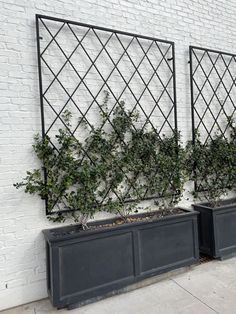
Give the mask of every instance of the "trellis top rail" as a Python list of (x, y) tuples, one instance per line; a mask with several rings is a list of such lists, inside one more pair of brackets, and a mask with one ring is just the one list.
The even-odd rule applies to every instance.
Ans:
[(114, 29), (107, 28), (93, 25), (91, 24), (82, 23), (65, 19), (52, 17), (50, 16), (38, 14), (36, 14), (36, 19), (45, 19), (54, 21), (58, 22), (71, 24), (79, 26), (86, 27), (103, 31), (110, 32), (118, 34), (123, 35), (134, 37), (136, 37), (149, 40), (161, 42), (167, 44), (173, 45), (174, 47), (174, 42), (153, 37), (141, 35), (139, 34), (122, 31)]
[(190, 50), (197, 50), (206, 51), (214, 53), (227, 55), (232, 57), (236, 57), (236, 52), (235, 54), (227, 52), (220, 50), (218, 50), (207, 48), (195, 46), (189, 46)]

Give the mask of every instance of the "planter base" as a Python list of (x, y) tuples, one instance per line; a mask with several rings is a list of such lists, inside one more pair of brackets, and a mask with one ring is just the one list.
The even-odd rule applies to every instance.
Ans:
[[(197, 212), (187, 210), (180, 214), (169, 216), (153, 221), (146, 220), (112, 227), (105, 229), (100, 229), (78, 232), (78, 227), (72, 226), (48, 230), (44, 231), (47, 250), (47, 273), (49, 297), (55, 307), (72, 307), (85, 304), (91, 300), (95, 301), (101, 298), (125, 291), (130, 284), (136, 287), (141, 281), (172, 270), (197, 263), (199, 259), (198, 237), (197, 230)], [(104, 224), (100, 222), (96, 224)]]
[(141, 281), (134, 284), (129, 285), (119, 290), (115, 290), (106, 294), (107, 295), (100, 296), (81, 302), (76, 303), (74, 304), (70, 304), (66, 309), (71, 310), (82, 307), (86, 305), (94, 303), (108, 298), (114, 296), (133, 291), (159, 282), (165, 279), (167, 279), (173, 276), (179, 275), (189, 271), (200, 264), (196, 263), (195, 264), (187, 266), (182, 267), (177, 269), (166, 272), (162, 274), (158, 275), (145, 279), (141, 280)]
[(236, 252), (233, 252), (233, 253), (220, 256), (220, 257), (217, 258), (222, 261), (236, 257)]

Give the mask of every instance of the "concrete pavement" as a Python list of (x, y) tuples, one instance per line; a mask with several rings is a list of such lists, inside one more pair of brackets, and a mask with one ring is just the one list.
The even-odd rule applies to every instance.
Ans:
[(224, 261), (213, 261), (199, 265), (182, 274), (174, 275), (169, 278), (148, 286), (126, 293), (108, 298), (98, 302), (70, 311), (53, 309), (48, 299), (35, 302), (9, 310), (2, 311), (1, 314), (96, 314), (190, 314), (211, 314), (215, 313), (226, 314), (236, 314), (236, 258), (232, 258)]

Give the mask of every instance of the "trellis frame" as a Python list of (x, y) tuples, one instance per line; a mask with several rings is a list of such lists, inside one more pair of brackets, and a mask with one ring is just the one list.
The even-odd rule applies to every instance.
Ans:
[[(45, 113), (44, 109), (45, 105), (45, 91), (43, 91), (43, 78), (42, 65), (43, 59), (40, 44), (41, 37), (40, 28), (42, 25), (43, 21), (53, 21), (68, 25), (75, 25), (90, 30), (96, 34), (96, 30), (105, 32), (110, 34), (118, 39), (122, 46), (122, 39), (119, 39), (119, 35), (125, 35), (137, 41), (142, 49), (142, 44), (137, 40), (144, 39), (150, 42), (152, 46), (153, 42), (161, 52), (162, 56), (160, 63), (165, 62), (171, 71), (171, 78), (165, 86), (159, 76), (159, 79), (162, 85), (163, 89), (161, 96), (161, 98), (164, 92), (168, 93), (167, 88), (171, 80), (173, 87), (173, 93), (171, 96), (168, 94), (172, 102), (172, 107), (168, 116), (165, 116), (158, 104), (159, 99), (155, 99), (150, 91), (151, 96), (156, 102), (155, 106), (152, 111), (152, 113), (157, 106), (164, 118), (164, 122), (162, 126), (162, 129), (165, 123), (169, 124), (173, 132), (177, 132), (177, 117), (176, 94), (176, 84), (175, 61), (175, 48), (173, 42), (152, 37), (140, 35), (122, 31), (106, 28), (88, 24), (42, 15), (36, 14), (36, 31), (37, 45), (38, 67), (39, 83), (40, 101), (41, 113), (42, 135), (43, 139), (47, 135), (47, 131), (45, 128)], [(158, 46), (162, 44), (165, 45), (170, 45), (166, 53), (170, 50), (171, 52), (171, 58), (167, 59)], [(174, 113), (174, 126), (171, 125), (168, 120), (170, 114), (173, 109)], [(148, 60), (153, 70), (153, 75), (158, 75), (158, 66), (155, 70), (150, 60)], [(123, 46), (124, 52), (128, 57), (132, 64), (132, 57), (130, 57), (127, 51), (128, 48)], [(129, 85), (129, 80), (127, 83), (124, 79), (125, 85), (123, 92), (127, 87), (132, 94), (132, 90)], [(53, 37), (49, 30), (48, 31), (52, 38), (51, 42), (56, 41), (56, 37), (60, 31), (56, 33)], [(112, 56), (109, 55), (105, 49), (106, 43), (99, 52), (100, 54), (104, 49), (112, 61)], [(147, 88), (150, 81), (147, 83), (143, 80), (144, 92)], [(151, 123), (150, 121), (151, 113), (148, 117), (145, 113), (146, 119), (146, 123)], [(135, 67), (133, 75), (137, 72), (142, 80), (142, 77), (138, 71), (138, 67)], [(106, 86), (108, 78), (104, 79), (101, 74), (101, 78)], [(84, 82), (82, 78), (78, 75), (81, 84), (81, 82), (89, 89)], [(46, 215), (52, 214), (48, 210), (46, 200)], [(144, 55), (143, 58), (147, 58), (148, 51), (143, 51)], [(58, 113), (53, 123), (58, 119), (60, 119), (60, 113)], [(71, 55), (67, 58), (65, 54), (66, 62), (70, 62)], [(142, 109), (139, 103), (139, 100), (138, 99), (134, 109), (138, 106)], [(47, 174), (45, 169), (45, 182), (47, 182)], [(69, 101), (74, 96), (69, 94)], [(86, 120), (86, 116), (82, 114), (82, 118)], [(117, 69), (117, 64), (113, 64), (115, 69)], [(95, 61), (91, 61), (93, 66), (95, 64), (96, 60)], [(93, 96), (93, 103), (97, 98)], [(148, 197), (147, 199), (152, 199), (157, 197)], [(57, 75), (53, 74), (55, 79), (57, 79)], [(72, 210), (63, 210), (63, 213), (68, 211)], [(159, 135), (160, 133), (152, 126)], [(120, 97), (118, 97), (117, 101), (118, 103)], [(49, 44), (46, 49), (51, 45)], [(123, 79), (122, 73), (120, 74)], [(171, 61), (172, 65), (169, 65)]]
[[(227, 120), (227, 114), (225, 110), (224, 106), (229, 99), (234, 109), (233, 108), (232, 116), (236, 111), (236, 105), (231, 97), (233, 87), (235, 87), (236, 77), (236, 73), (231, 73), (229, 68), (232, 61), (236, 63), (236, 54), (231, 53), (220, 50), (206, 48), (195, 46), (189, 46), (190, 81), (191, 103), (192, 127), (192, 141), (193, 145), (195, 144), (196, 134), (196, 130), (198, 133), (200, 125), (202, 124), (207, 134), (207, 136), (203, 144), (207, 142), (208, 139), (212, 139), (214, 128), (216, 125), (218, 128), (218, 130), (224, 138), (230, 121), (226, 120), (227, 122), (224, 130), (223, 131), (218, 121), (221, 113), (223, 113)], [(197, 82), (194, 78), (196, 71), (200, 67), (204, 76), (204, 82), (200, 88)], [(212, 89), (213, 95), (208, 103), (204, 97), (204, 92), (203, 90), (207, 82)], [(210, 107), (214, 97), (216, 98), (221, 107), (221, 109), (215, 117)], [(200, 115), (197, 109), (197, 104), (200, 95), (201, 96), (206, 106), (204, 113)], [(211, 112), (210, 113), (213, 119), (213, 122), (208, 128), (204, 122), (204, 118), (207, 112)], [(204, 56), (208, 56), (210, 63), (211, 67), (207, 74), (202, 61)], [(222, 85), (226, 93), (222, 103), (217, 94), (217, 91)], [(210, 80), (210, 79), (214, 69), (217, 76), (218, 81), (216, 87), (214, 88)], [(225, 67), (221, 76), (217, 68), (217, 64), (218, 60), (222, 60)], [(230, 86), (228, 89), (224, 82), (224, 76), (228, 73), (232, 81)], [(201, 189), (197, 182), (197, 178), (195, 177), (194, 187), (196, 191), (201, 191)], [(197, 126), (195, 116), (198, 116), (199, 122)], [(200, 58), (197, 57), (197, 52), (202, 54)], [(212, 53), (215, 57), (215, 62), (212, 61)], [(229, 58), (228, 64), (225, 58)], [(194, 65), (193, 58), (197, 64)]]

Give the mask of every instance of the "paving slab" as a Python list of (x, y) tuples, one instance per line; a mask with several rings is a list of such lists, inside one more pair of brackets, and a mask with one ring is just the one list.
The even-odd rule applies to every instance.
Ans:
[(230, 314), (236, 313), (236, 257), (228, 260), (222, 261), (215, 261), (201, 265), (201, 267), (194, 268), (194, 271), (179, 275), (172, 279), (176, 283), (181, 287), (206, 304), (210, 307), (214, 309), (217, 313)]
[(223, 261), (212, 261), (198, 266), (182, 274), (174, 275), (169, 278), (151, 285), (126, 293), (108, 298), (92, 304), (89, 304), (80, 308), (69, 311), (65, 309), (59, 310), (52, 307), (49, 300), (47, 299), (25, 305), (12, 309), (2, 311), (1, 314), (96, 314), (190, 314), (210, 314), (214, 313), (225, 314), (236, 314), (236, 258), (232, 259)]
[(49, 301), (50, 300), (43, 300), (39, 302), (35, 302), (18, 308), (2, 312), (2, 314), (18, 314), (22, 313), (27, 314), (62, 314), (66, 313), (73, 314), (111, 314), (109, 313), (118, 314), (150, 314), (158, 313), (162, 314), (195, 313), (209, 314), (216, 313), (184, 290), (171, 280), (165, 281), (124, 294), (105, 299), (96, 303), (90, 304), (78, 309), (72, 310), (68, 312), (68, 310), (59, 310), (53, 309)]

